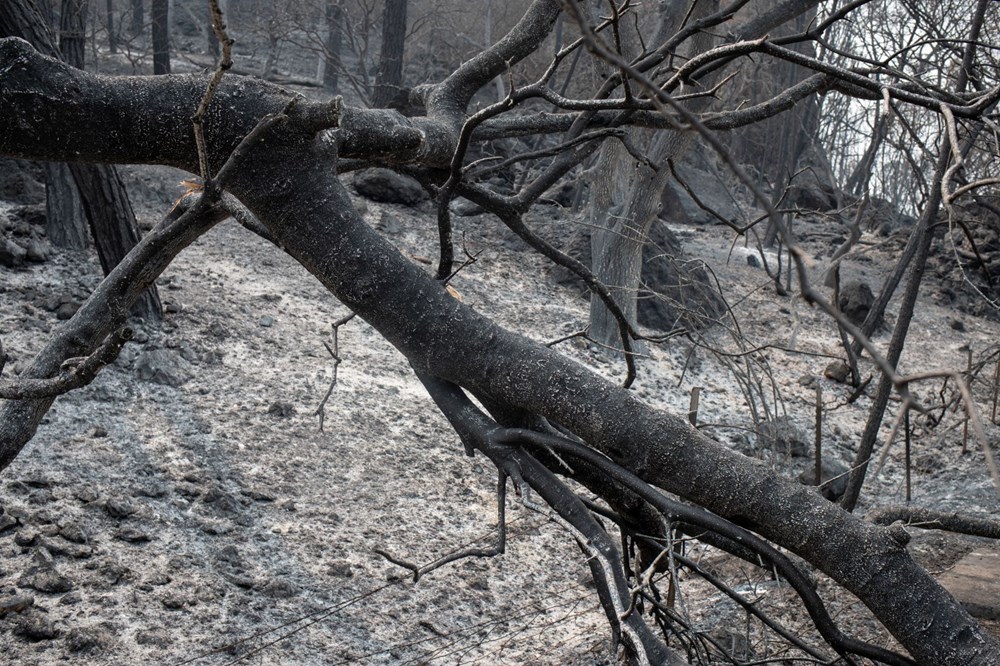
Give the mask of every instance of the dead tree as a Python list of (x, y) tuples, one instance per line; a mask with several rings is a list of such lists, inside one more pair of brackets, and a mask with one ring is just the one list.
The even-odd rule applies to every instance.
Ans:
[(170, 3), (166, 0), (152, 0), (151, 9), (153, 61), (153, 74), (169, 74), (171, 70), (170, 61)]
[[(857, 95), (890, 95), (899, 100), (975, 120), (1000, 94), (997, 89), (955, 98), (872, 80), (856, 72), (836, 70), (763, 38), (697, 54), (679, 67), (706, 66), (742, 54), (765, 53), (816, 69), (816, 77), (752, 108), (701, 116), (672, 103), (671, 73), (663, 86), (645, 86), (643, 72), (626, 63), (614, 63), (636, 85), (633, 95), (588, 100), (561, 98), (546, 85), (567, 54), (583, 45), (586, 35), (562, 52), (536, 83), (517, 87), (504, 102), (470, 115), (471, 96), (544, 45), (565, 3), (536, 0), (507, 35), (439, 82), (418, 90), (427, 115), (410, 118), (386, 111), (307, 101), (277, 86), (251, 78), (171, 76), (127, 79), (95, 76), (39, 54), (21, 39), (0, 39), (0, 154), (24, 158), (169, 164), (203, 176), (203, 196), (186, 212), (178, 211), (146, 236), (48, 343), (5, 394), (22, 397), (0, 405), (0, 467), (6, 467), (33, 435), (60, 388), (45, 392), (23, 381), (60, 379), (66, 359), (91, 356), (125, 321), (127, 307), (175, 256), (225, 215), (218, 205), (225, 190), (254, 214), (268, 237), (402, 352), (469, 452), (481, 452), (521, 488), (529, 488), (556, 512), (586, 553), (606, 615), (634, 663), (683, 663), (684, 658), (653, 631), (645, 616), (629, 607), (631, 592), (619, 551), (590, 510), (607, 512), (627, 530), (635, 526), (627, 510), (636, 507), (672, 524), (683, 524), (725, 548), (774, 568), (795, 588), (827, 644), (821, 659), (864, 657), (882, 663), (944, 666), (995, 665), (1000, 645), (907, 554), (905, 529), (872, 525), (693, 429), (684, 417), (657, 410), (553, 350), (503, 328), (454, 297), (445, 284), (409, 260), (368, 225), (352, 205), (338, 167), (376, 163), (408, 169), (438, 188), (442, 230), (447, 228), (447, 199), (459, 193), (495, 214), (541, 252), (574, 268), (595, 291), (607, 290), (585, 267), (573, 264), (524, 225), (524, 213), (555, 183), (622, 127), (674, 128), (678, 123), (730, 129), (772, 114), (821, 88)], [(475, 178), (464, 159), (470, 144), (479, 140), (549, 133), (560, 138), (548, 164), (515, 193), (497, 192)], [(845, 636), (827, 614), (811, 580), (780, 548), (795, 554), (857, 596), (901, 644), (909, 656)], [(607, 501), (608, 508), (588, 505), (559, 479), (568, 473)], [(203, 124), (192, 133), (191, 109), (204, 108)], [(530, 101), (556, 105), (555, 113), (532, 112)], [(806, 290), (807, 298), (823, 306), (821, 294)]]
[(403, 72), (403, 58), (407, 26), (407, 0), (387, 0), (383, 14), (382, 43), (373, 93), (372, 103), (375, 108), (384, 108), (392, 106), (399, 106), (399, 98), (402, 92)]

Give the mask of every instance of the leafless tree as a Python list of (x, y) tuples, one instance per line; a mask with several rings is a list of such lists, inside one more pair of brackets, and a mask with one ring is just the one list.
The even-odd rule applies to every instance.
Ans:
[[(425, 111), (410, 119), (392, 111), (309, 101), (260, 80), (223, 74), (229, 61), (208, 77), (107, 78), (75, 70), (16, 39), (0, 40), (0, 154), (27, 158), (173, 165), (202, 177), (201, 195), (168, 215), (105, 280), (73, 318), (61, 327), (19, 378), (1, 385), (9, 400), (0, 407), (0, 466), (7, 466), (30, 439), (58, 393), (81, 383), (72, 367), (87, 368), (84, 380), (121, 345), (128, 307), (178, 253), (231, 211), (294, 258), (339, 299), (392, 343), (405, 357), (470, 454), (482, 454), (525, 495), (536, 496), (556, 514), (585, 553), (610, 625), (633, 663), (678, 664), (697, 657), (697, 647), (670, 647), (663, 634), (684, 635), (684, 625), (648, 582), (663, 559), (671, 557), (670, 535), (679, 531), (778, 572), (800, 596), (826, 647), (797, 644), (811, 660), (906, 664), (980, 666), (996, 664), (1000, 644), (908, 556), (905, 529), (866, 522), (753, 460), (733, 452), (689, 425), (686, 419), (650, 407), (553, 350), (502, 328), (454, 297), (445, 284), (454, 269), (448, 202), (460, 194), (493, 213), (540, 252), (577, 272), (611, 310), (617, 307), (605, 284), (526, 226), (524, 215), (548, 190), (612, 140), (653, 173), (662, 168), (627, 140), (633, 128), (695, 133), (730, 166), (774, 220), (771, 202), (712, 134), (760, 121), (820, 91), (923, 108), (943, 115), (949, 130), (937, 138), (940, 158), (932, 183), (946, 205), (967, 190), (955, 189), (960, 122), (976, 124), (992, 113), (1000, 93), (995, 81), (972, 91), (914, 84), (911, 79), (876, 80), (876, 71), (834, 66), (786, 45), (822, 36), (832, 19), (798, 35), (768, 40), (769, 26), (798, 15), (816, 3), (788, 0), (743, 26), (751, 37), (699, 45), (680, 59), (672, 56), (709, 30), (719, 31), (744, 2), (708, 12), (629, 53), (617, 37), (638, 8), (625, 0), (594, 19), (580, 3), (536, 0), (506, 35), (437, 82), (410, 90), (409, 101)], [(408, 260), (367, 224), (351, 204), (340, 174), (375, 163), (415, 174), (437, 193), (441, 259), (437, 278)], [(694, 86), (732, 61), (760, 54), (794, 63), (815, 73), (753, 106), (705, 111), (696, 102), (709, 91)], [(787, 550), (860, 598), (908, 654), (848, 637), (831, 617), (805, 569)], [(471, 112), (475, 94), (543, 48), (563, 11), (577, 30), (533, 82), (514, 85), (502, 101)], [(779, 236), (795, 261), (803, 297), (822, 308), (877, 359), (890, 387), (904, 391), (910, 382), (808, 282), (801, 251), (779, 219)], [(585, 48), (609, 67), (608, 79), (588, 95), (568, 97), (551, 86), (576, 51)], [(553, 139), (533, 152), (480, 162), (470, 151), (485, 141), (544, 135)], [(652, 557), (641, 560), (648, 571), (629, 579), (622, 552), (595, 515), (607, 516)], [(496, 169), (530, 161), (532, 166), (514, 192), (497, 189), (488, 178)], [(578, 496), (561, 477), (572, 478), (601, 499), (598, 505)], [(624, 316), (619, 331), (625, 345), (638, 337)], [(926, 255), (927, 233), (914, 240), (917, 256)], [(975, 33), (964, 51), (976, 53)]]

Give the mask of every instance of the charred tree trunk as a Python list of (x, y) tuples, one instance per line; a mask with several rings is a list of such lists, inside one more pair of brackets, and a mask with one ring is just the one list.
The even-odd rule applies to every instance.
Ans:
[[(141, 237), (133, 210), (123, 182), (113, 166), (74, 163), (69, 166), (76, 184), (82, 195), (83, 207), (90, 224), (91, 231), (104, 274), (109, 274), (136, 245)], [(162, 307), (155, 284), (150, 286), (132, 307), (131, 313), (150, 321), (159, 321), (162, 317)]]
[(322, 74), (318, 78), (328, 92), (336, 92), (338, 88), (341, 65), (340, 59), (342, 47), (344, 12), (339, 0), (327, 0), (325, 7), (326, 36), (321, 63)]
[(106, 5), (106, 21), (107, 25), (109, 49), (110, 53), (115, 54), (117, 53), (117, 43), (116, 24), (114, 8), (114, 0), (107, 0)]
[(142, 33), (145, 23), (144, 9), (143, 0), (131, 0), (130, 8), (131, 16), (131, 21), (130, 28), (132, 36), (135, 37)]
[(170, 46), (169, 23), (169, 0), (152, 0), (151, 11), (153, 58), (153, 71), (155, 75), (170, 74)]
[(399, 99), (402, 89), (402, 67), (407, 24), (407, 0), (386, 0), (383, 18), (382, 45), (373, 93), (372, 106), (376, 108), (386, 108), (400, 105)]
[[(421, 376), (476, 396), (482, 404), (557, 424), (600, 454), (644, 481), (738, 523), (809, 561), (864, 602), (920, 665), (935, 666), (994, 666), (1000, 647), (905, 551), (906, 531), (867, 524), (810, 490), (719, 444), (690, 426), (684, 418), (656, 410), (553, 350), (504, 329), (465, 304), (363, 221), (337, 174), (337, 160), (385, 155), (439, 169), (450, 164), (472, 94), (517, 60), (537, 50), (556, 20), (558, 3), (538, 1), (500, 52), (473, 59), (436, 87), (425, 117), (400, 120), (393, 114), (302, 101), (290, 106), (291, 93), (255, 81), (226, 76), (215, 93), (218, 113), (208, 115), (205, 127), (209, 166), (216, 174), (239, 144), (244, 166), (229, 171), (225, 187), (253, 212), (275, 242), (400, 351)], [(0, 92), (0, 154), (18, 157), (168, 164), (198, 173), (199, 163), (187, 113), (203, 96), (207, 79), (187, 76), (123, 79), (88, 75), (33, 53), (19, 40), (0, 40), (0, 69), (6, 73)], [(166, 225), (142, 241), (131, 261), (123, 263), (21, 374), (27, 377), (51, 377), (67, 358), (96, 347), (124, 318), (124, 305), (159, 274), (182, 245), (192, 242), (205, 226)], [(50, 396), (0, 404), (0, 467), (6, 466), (33, 434), (53, 400)], [(333, 126), (343, 132), (336, 157), (315, 135)], [(240, 143), (268, 117), (260, 142)], [(80, 130), (58, 137), (45, 128), (70, 126)], [(538, 459), (531, 456), (520, 467), (528, 477)], [(463, 438), (462, 418), (451, 421)]]
[(61, 6), (59, 44), (59, 49), (63, 60), (69, 64), (80, 69), (85, 69), (86, 30), (88, 7), (88, 0), (63, 0)]
[(50, 162), (44, 165), (46, 180), (46, 236), (55, 247), (70, 249), (81, 250), (88, 246), (87, 222), (80, 195), (71, 172), (67, 164)]

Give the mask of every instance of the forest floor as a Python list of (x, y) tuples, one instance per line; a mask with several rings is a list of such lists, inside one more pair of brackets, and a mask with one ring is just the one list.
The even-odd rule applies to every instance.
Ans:
[[(469, 458), (398, 352), (363, 322), (355, 319), (339, 331), (339, 373), (321, 427), (316, 411), (333, 378), (331, 323), (348, 313), (320, 284), (283, 253), (228, 220), (184, 251), (158, 282), (168, 313), (162, 327), (139, 326), (137, 340), (88, 387), (59, 398), (34, 439), (0, 478), (0, 603), (29, 598), (16, 610), (0, 606), (0, 662), (23, 664), (613, 664), (609, 633), (581, 552), (559, 525), (508, 496), (508, 552), (496, 558), (460, 560), (413, 583), (406, 571), (373, 552), (377, 549), (423, 564), (471, 543), (488, 546), (496, 536), (496, 474), (482, 457)], [(843, 354), (831, 320), (798, 297), (778, 296), (762, 268), (752, 268), (724, 226), (675, 227), (689, 253), (707, 262), (723, 285), (747, 346), (775, 346), (738, 364), (709, 350), (738, 351), (736, 339), (720, 326), (698, 342), (676, 337), (641, 360), (635, 394), (655, 407), (686, 414), (692, 387), (702, 387), (698, 424), (709, 433), (795, 477), (812, 462), (759, 444), (737, 372), (760, 406), (785, 414), (811, 443), (817, 386), (822, 387), (824, 455), (850, 464), (875, 388), (849, 404), (852, 388), (822, 377), (827, 363)], [(486, 216), (459, 218), (457, 234), (479, 258), (452, 282), (465, 301), (505, 326), (544, 342), (584, 329), (589, 303), (548, 278), (552, 268)], [(0, 269), (0, 339), (11, 358), (5, 376), (22, 368), (56, 328), (60, 304), (81, 302), (100, 280), (95, 256), (58, 251), (47, 261), (18, 270)], [(963, 414), (949, 409), (935, 428), (918, 421), (913, 438), (913, 505), (995, 516), (1000, 508), (978, 441), (971, 437), (963, 455)], [(969, 347), (977, 364), (996, 352), (1000, 324), (942, 306), (933, 275), (923, 292), (901, 366), (904, 371), (965, 370)], [(679, 607), (695, 629), (764, 658), (788, 654), (750, 625), (737, 606), (697, 579), (681, 578)], [(703, 563), (807, 638), (814, 634), (786, 586), (706, 549), (695, 551)], [(369, 221), (416, 263), (436, 255), (432, 205), (407, 208), (357, 199)], [(147, 226), (180, 194), (179, 172), (143, 166), (127, 170), (130, 190)], [(845, 263), (845, 278), (865, 278), (876, 291), (906, 239), (864, 235), (860, 252)], [(913, 552), (932, 570), (944, 571), (981, 540), (913, 529)], [(904, 501), (903, 444), (896, 442), (881, 473), (866, 484), (860, 510)], [(805, 247), (817, 257), (817, 276), (841, 229), (809, 218), (797, 226)], [(576, 338), (557, 349), (617, 382), (624, 366)], [(850, 629), (878, 641), (857, 602), (841, 591), (829, 598), (832, 611)], [(1000, 432), (990, 421), (993, 365), (986, 364), (973, 389), (992, 441)], [(539, 227), (574, 224), (569, 211), (544, 206), (532, 222)], [(934, 405), (943, 382), (934, 379), (915, 388), (919, 397)], [(892, 402), (880, 446), (886, 441), (899, 401)]]

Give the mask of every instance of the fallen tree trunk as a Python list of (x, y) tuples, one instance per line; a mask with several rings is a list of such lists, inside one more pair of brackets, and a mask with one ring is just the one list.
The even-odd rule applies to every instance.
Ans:
[[(400, 350), (419, 374), (451, 383), (495, 405), (556, 423), (639, 478), (750, 529), (805, 559), (859, 597), (920, 664), (942, 666), (997, 665), (1000, 643), (988, 634), (905, 552), (906, 531), (869, 524), (854, 517), (807, 488), (779, 477), (764, 465), (725, 448), (690, 427), (684, 418), (658, 411), (553, 350), (504, 329), (456, 299), (444, 287), (365, 224), (336, 174), (335, 144), (343, 156), (377, 157), (386, 153), (432, 165), (447, 164), (457, 140), (461, 117), (477, 81), (487, 82), (549, 29), (555, 11), (542, 1), (519, 35), (501, 41), (510, 58), (471, 60), (428, 97), (428, 118), (404, 119), (397, 114), (343, 108), (338, 104), (293, 103), (290, 93), (259, 81), (225, 78), (204, 121), (209, 164), (216, 173), (265, 116), (279, 119), (258, 142), (239, 149), (240, 165), (227, 174), (227, 187), (259, 218), (274, 241)], [(188, 120), (204, 94), (206, 78), (177, 76), (106, 78), (80, 72), (40, 55), (19, 39), (0, 40), (0, 154), (26, 158), (170, 164), (197, 173), (200, 164)], [(93, 298), (53, 340), (27, 372), (31, 376), (49, 376), (67, 358), (98, 346), (113, 317), (101, 308), (121, 314), (125, 295), (116, 292)], [(5, 402), (0, 410), (0, 467), (5, 467), (30, 438), (52, 400)], [(137, 269), (126, 298), (136, 297), (170, 259), (162, 256), (156, 265)], [(339, 127), (338, 143), (317, 133)], [(199, 230), (192, 228), (169, 251), (174, 252)]]

